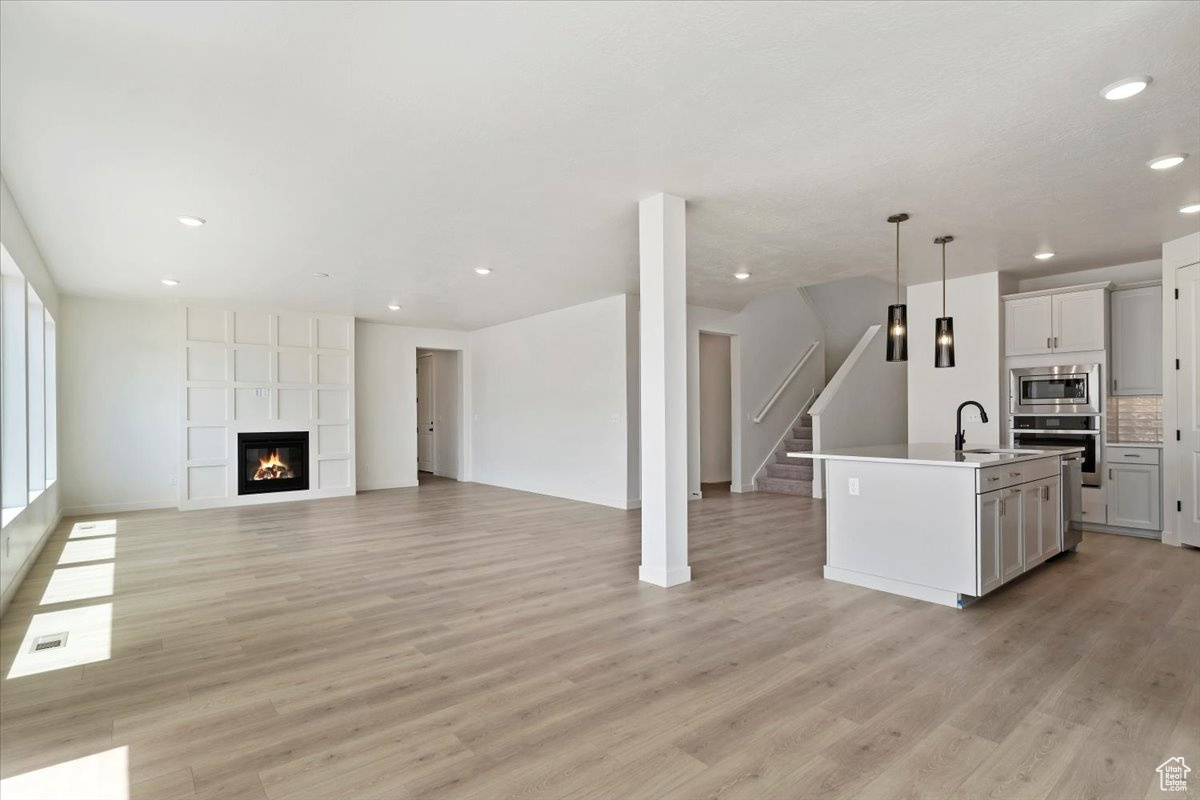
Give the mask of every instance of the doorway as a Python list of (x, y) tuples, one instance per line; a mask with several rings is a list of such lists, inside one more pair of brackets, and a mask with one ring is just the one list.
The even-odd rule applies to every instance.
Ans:
[(437, 477), (459, 480), (461, 468), (461, 353), (457, 351), (418, 348), (416, 352), (416, 426), (418, 483), (425, 483)]
[(699, 332), (699, 416), (700, 438), (700, 479), (702, 496), (729, 492), (733, 475), (732, 384), (732, 360), (731, 337), (727, 335)]

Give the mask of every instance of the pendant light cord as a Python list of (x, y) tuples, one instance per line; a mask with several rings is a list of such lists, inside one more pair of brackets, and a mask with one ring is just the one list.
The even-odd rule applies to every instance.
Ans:
[(943, 240), (941, 244), (942, 254), (942, 268), (943, 297), (943, 317), (946, 317), (946, 241)]
[(900, 221), (897, 219), (896, 226), (896, 304), (900, 305)]

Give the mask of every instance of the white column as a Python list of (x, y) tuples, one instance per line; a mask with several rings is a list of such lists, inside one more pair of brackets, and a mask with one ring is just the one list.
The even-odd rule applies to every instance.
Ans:
[(666, 588), (691, 580), (687, 558), (687, 467), (686, 227), (684, 199), (660, 193), (640, 201), (640, 320), (641, 490), (642, 556), (639, 579)]

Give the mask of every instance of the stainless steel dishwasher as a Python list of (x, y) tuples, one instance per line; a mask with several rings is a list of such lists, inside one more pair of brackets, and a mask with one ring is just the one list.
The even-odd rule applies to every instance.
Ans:
[(1061, 468), (1062, 530), (1063, 539), (1062, 550), (1076, 550), (1082, 539), (1082, 478), (1083, 456), (1077, 453), (1073, 453), (1062, 458)]

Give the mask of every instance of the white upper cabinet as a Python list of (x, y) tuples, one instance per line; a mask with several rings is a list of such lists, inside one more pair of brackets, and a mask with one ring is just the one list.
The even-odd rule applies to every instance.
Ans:
[(1162, 363), (1162, 286), (1148, 286), (1114, 291), (1112, 295), (1112, 393), (1116, 395), (1161, 395), (1163, 386)]
[(1006, 356), (1014, 356), (1104, 350), (1107, 315), (1107, 290), (1102, 284), (1097, 288), (1038, 294), (1034, 296), (1010, 296), (1005, 298)]
[(1089, 290), (1052, 295), (1052, 305), (1053, 327), (1052, 336), (1054, 352), (1079, 352), (1105, 349), (1106, 310), (1105, 305), (1106, 291), (1102, 289)]
[(1011, 356), (1047, 353), (1052, 352), (1052, 319), (1051, 296), (1041, 296), (1006, 301), (1006, 354)]

